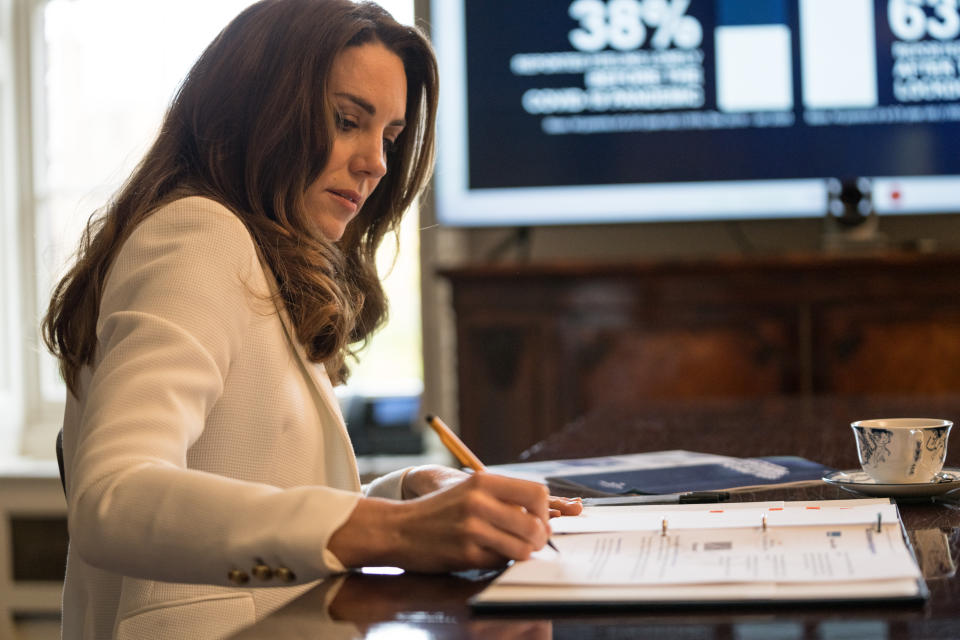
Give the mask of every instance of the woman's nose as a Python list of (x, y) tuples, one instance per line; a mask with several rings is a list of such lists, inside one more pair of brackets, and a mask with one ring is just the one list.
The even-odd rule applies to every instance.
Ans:
[(355, 171), (366, 174), (375, 178), (382, 178), (387, 172), (386, 152), (384, 146), (384, 141), (379, 137), (374, 139), (372, 135), (370, 139), (365, 141), (357, 151), (354, 162)]

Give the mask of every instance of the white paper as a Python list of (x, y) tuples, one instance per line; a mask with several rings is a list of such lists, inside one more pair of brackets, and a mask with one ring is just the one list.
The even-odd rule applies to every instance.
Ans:
[(848, 525), (758, 530), (730, 529), (708, 530), (690, 530), (664, 535), (654, 533), (628, 532), (573, 535), (555, 539), (559, 552), (545, 552), (528, 561), (516, 563), (499, 578), (503, 584), (633, 585), (750, 582), (808, 582), (864, 580), (919, 577), (917, 568), (902, 541), (899, 525), (889, 524), (878, 533), (873, 526)]
[(568, 459), (494, 465), (486, 467), (488, 472), (544, 483), (547, 477), (647, 469), (682, 467), (715, 463), (719, 464), (739, 460), (728, 456), (678, 450), (669, 450), (656, 452), (576, 459)]
[(610, 603), (738, 602), (777, 600), (811, 600), (822, 601), (856, 599), (911, 598), (918, 594), (918, 580), (905, 578), (885, 580), (780, 584), (776, 583), (732, 583), (721, 585), (641, 585), (619, 586), (593, 585), (522, 585), (493, 583), (473, 599), (477, 604), (528, 603), (561, 604)]
[(882, 522), (895, 522), (899, 519), (896, 507), (888, 498), (822, 501), (719, 503), (677, 505), (634, 505), (585, 507), (580, 515), (555, 518), (550, 521), (552, 531), (556, 535), (579, 533), (622, 531), (661, 531), (665, 519), (669, 531), (705, 528), (762, 528), (765, 520), (768, 527), (801, 526), (824, 524), (864, 524)]
[(596, 533), (576, 533), (552, 537), (560, 552), (546, 548), (527, 561), (515, 563), (496, 582), (506, 585), (621, 585), (759, 583), (798, 583), (882, 580), (920, 577), (919, 569), (904, 542), (895, 505), (881, 499), (810, 502), (776, 502), (711, 505), (594, 507), (584, 516), (566, 518), (570, 522), (603, 519), (608, 512), (618, 512), (607, 519), (610, 526), (623, 519), (631, 528), (612, 528)]

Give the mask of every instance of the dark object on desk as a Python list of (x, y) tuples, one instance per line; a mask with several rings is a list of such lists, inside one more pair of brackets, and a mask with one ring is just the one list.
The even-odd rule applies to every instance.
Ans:
[(583, 498), (583, 506), (649, 505), (662, 504), (696, 504), (717, 503), (728, 500), (730, 496), (729, 492), (721, 491), (699, 491), (681, 493), (611, 496), (589, 497)]
[(568, 474), (561, 477), (547, 477), (549, 486), (563, 487), (565, 491), (580, 491), (586, 496), (610, 495), (683, 493), (693, 491), (722, 491), (747, 487), (791, 484), (799, 482), (815, 482), (834, 469), (797, 456), (771, 456), (759, 458), (732, 459), (727, 462), (644, 469), (634, 469), (585, 474)]
[(356, 455), (376, 455), (380, 454), (395, 455), (418, 454), (423, 453), (423, 442), (421, 432), (413, 427), (418, 419), (420, 400), (419, 395), (395, 395), (393, 396), (353, 396), (344, 402), (344, 412), (348, 430)]

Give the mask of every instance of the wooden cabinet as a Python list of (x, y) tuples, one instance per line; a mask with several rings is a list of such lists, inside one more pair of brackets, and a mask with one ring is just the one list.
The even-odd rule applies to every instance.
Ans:
[(655, 400), (703, 397), (751, 397), (829, 393), (872, 394), (919, 394), (960, 390), (960, 255), (886, 254), (854, 257), (820, 255), (615, 264), (543, 264), (471, 266), (441, 272), (452, 284), (458, 343), (459, 423), (462, 437), (485, 462), (505, 462), (583, 413), (604, 405), (628, 409)]

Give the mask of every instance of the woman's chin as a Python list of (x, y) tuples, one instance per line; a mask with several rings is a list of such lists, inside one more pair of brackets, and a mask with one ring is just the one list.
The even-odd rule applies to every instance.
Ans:
[(343, 238), (347, 224), (336, 221), (324, 220), (317, 224), (315, 228), (316, 232), (325, 239), (331, 242), (337, 242)]

